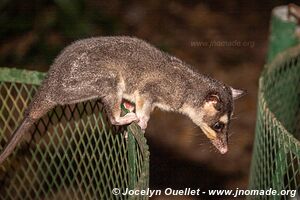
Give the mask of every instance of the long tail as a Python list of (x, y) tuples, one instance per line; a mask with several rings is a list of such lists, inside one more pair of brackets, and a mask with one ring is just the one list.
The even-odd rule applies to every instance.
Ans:
[(43, 82), (39, 89), (32, 100), (25, 112), (24, 116), (25, 116), (21, 123), (21, 124), (14, 132), (6, 145), (2, 151), (0, 155), (0, 166), (4, 161), (13, 151), (22, 138), (28, 131), (33, 124), (45, 114), (50, 110), (57, 105), (56, 103), (46, 98), (50, 98), (49, 95), (51, 96), (51, 92), (53, 89), (51, 84), (49, 84), (50, 80), (46, 78)]
[(16, 129), (6, 145), (0, 155), (0, 166), (2, 163), (13, 151), (22, 138), (28, 131), (33, 124), (34, 122), (34, 120), (28, 117), (25, 117), (22, 122), (20, 126)]

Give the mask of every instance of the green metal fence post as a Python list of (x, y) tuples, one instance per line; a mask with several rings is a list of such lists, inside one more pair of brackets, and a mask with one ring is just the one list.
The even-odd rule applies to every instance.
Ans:
[[(129, 188), (130, 190), (134, 190), (135, 189), (135, 185), (137, 176), (136, 171), (136, 143), (135, 138), (130, 130), (127, 131), (128, 137), (128, 156), (129, 174)], [(134, 198), (129, 198), (132, 199)]]
[[(296, 33), (297, 25), (296, 20), (288, 19), (288, 10), (287, 6), (282, 6), (274, 9), (272, 13), (271, 24), (271, 29), (269, 41), (269, 46), (267, 58), (267, 63), (260, 77), (259, 84), (257, 117), (255, 135), (254, 148), (252, 157), (251, 170), (249, 185), (250, 189), (265, 190), (270, 188), (275, 189), (278, 193), (282, 190), (300, 190), (300, 129), (299, 125), (300, 113), (300, 84), (300, 46), (297, 46), (300, 41)], [(291, 198), (286, 195), (278, 194), (274, 196), (248, 196), (247, 199), (280, 200), (282, 199), (287, 200)]]
[(267, 61), (268, 62), (272, 61), (275, 56), (279, 53), (299, 43), (299, 37), (298, 39), (295, 33), (297, 26), (296, 20), (292, 18), (288, 18), (288, 7), (286, 6), (281, 6), (273, 9), (271, 19), (270, 32), (268, 52)]

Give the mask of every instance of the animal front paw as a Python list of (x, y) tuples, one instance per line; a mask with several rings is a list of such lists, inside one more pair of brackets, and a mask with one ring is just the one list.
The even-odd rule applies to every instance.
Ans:
[(128, 124), (135, 121), (139, 121), (139, 120), (135, 113), (131, 112), (129, 113), (126, 114), (126, 115), (122, 117), (125, 122), (125, 124)]
[(132, 113), (127, 113), (125, 116), (116, 118), (111, 118), (111, 123), (115, 125), (124, 125), (132, 123), (133, 121), (137, 121), (139, 120), (135, 113), (134, 113), (130, 112)]
[(147, 124), (149, 119), (145, 117), (140, 117), (138, 123), (138, 124), (143, 131), (145, 131), (146, 127), (147, 129)]

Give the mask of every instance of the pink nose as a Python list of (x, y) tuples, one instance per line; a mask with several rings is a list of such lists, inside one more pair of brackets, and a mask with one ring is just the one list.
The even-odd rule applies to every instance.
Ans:
[(219, 150), (221, 154), (224, 154), (228, 152), (228, 147), (227, 146), (225, 147), (221, 147)]

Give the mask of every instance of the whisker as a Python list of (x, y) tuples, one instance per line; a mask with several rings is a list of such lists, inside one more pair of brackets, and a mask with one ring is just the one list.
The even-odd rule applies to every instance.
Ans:
[(241, 115), (245, 115), (247, 112), (245, 110), (241, 111), (235, 112), (233, 116), (231, 116), (237, 118)]
[(209, 144), (207, 140), (203, 139), (204, 140), (199, 140), (199, 142), (200, 142), (207, 145), (208, 144)]
[(209, 149), (210, 148), (201, 148), (201, 152), (210, 152)]
[(234, 144), (233, 140), (229, 140), (228, 143), (228, 145), (230, 145)]
[(228, 138), (229, 138), (236, 133), (232, 132), (229, 134), (228, 133)]
[(214, 153), (218, 153), (217, 149), (216, 148), (212, 148), (212, 150)]
[(199, 128), (199, 127), (195, 125), (194, 124), (193, 129), (195, 129)]
[(189, 134), (193, 136), (197, 136), (197, 137), (202, 135), (196, 132), (190, 132)]
[(211, 145), (209, 147), (210, 152), (215, 152), (215, 147)]

